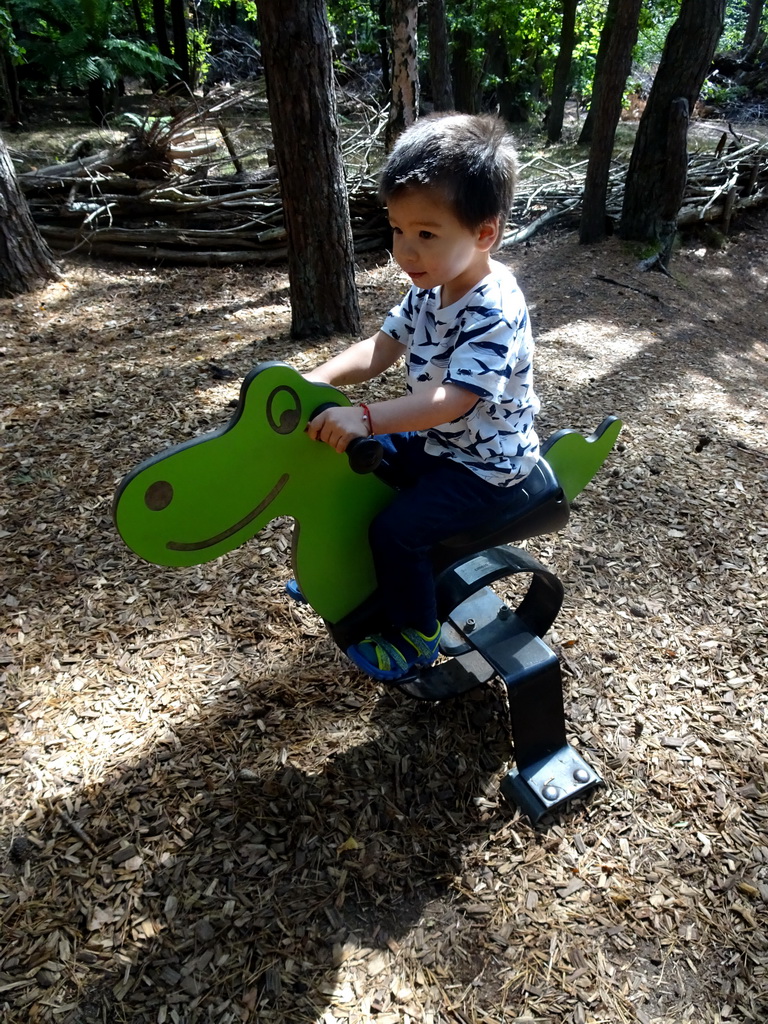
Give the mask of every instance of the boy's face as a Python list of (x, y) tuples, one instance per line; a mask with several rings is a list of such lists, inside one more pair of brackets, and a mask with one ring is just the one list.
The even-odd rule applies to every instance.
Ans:
[(457, 301), (490, 271), (490, 251), (495, 241), (498, 226), (496, 221), (489, 222), (474, 230), (467, 227), (458, 220), (451, 205), (436, 191), (428, 188), (414, 187), (405, 189), (388, 201), (389, 220), (393, 230), (393, 254), (398, 264), (418, 288), (427, 289), (442, 285), (441, 305), (445, 306)]

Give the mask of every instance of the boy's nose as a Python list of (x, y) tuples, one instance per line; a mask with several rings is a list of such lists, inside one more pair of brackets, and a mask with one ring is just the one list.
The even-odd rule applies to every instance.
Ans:
[(415, 255), (415, 248), (413, 244), (409, 242), (401, 236), (395, 236), (394, 245), (393, 249), (395, 258), (400, 265), (407, 264), (414, 261)]

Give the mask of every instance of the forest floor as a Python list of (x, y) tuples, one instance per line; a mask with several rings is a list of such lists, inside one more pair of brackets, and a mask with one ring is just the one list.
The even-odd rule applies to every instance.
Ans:
[[(757, 1024), (768, 1017), (768, 749), (766, 727), (768, 532), (768, 219), (754, 215), (736, 220), (730, 238), (716, 246), (691, 237), (674, 253), (670, 277), (638, 270), (638, 252), (616, 239), (585, 249), (568, 230), (545, 233), (501, 255), (518, 273), (535, 321), (542, 436), (567, 425), (589, 432), (610, 412), (625, 420), (619, 443), (562, 532), (526, 545), (563, 579), (566, 601), (549, 639), (562, 659), (569, 736), (606, 780), (589, 798), (536, 827), (501, 798), (498, 785), (512, 757), (501, 690), (491, 684), (452, 702), (422, 705), (364, 677), (335, 649), (318, 617), (282, 594), (290, 568), (290, 523), (278, 520), (244, 547), (212, 563), (180, 571), (149, 566), (124, 547), (111, 522), (111, 498), (122, 475), (148, 455), (226, 422), (243, 376), (260, 360), (283, 360), (305, 370), (348, 341), (291, 342), (288, 282), (284, 268), (181, 269), (63, 259), (63, 279), (27, 296), (0, 302), (0, 356), (3, 372), (0, 527), (0, 1016), (5, 1024), (146, 1024), (255, 1021), (279, 1024), (510, 1024), (520, 1021), (584, 1024)], [(375, 330), (406, 284), (385, 255), (360, 260), (358, 282), (366, 334)], [(390, 394), (398, 387), (398, 368), (356, 395)]]

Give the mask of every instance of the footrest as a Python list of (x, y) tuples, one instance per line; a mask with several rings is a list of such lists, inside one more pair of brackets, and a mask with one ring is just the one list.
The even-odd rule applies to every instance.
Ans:
[(531, 578), (528, 589), (514, 612), (507, 608), (505, 613), (514, 614), (520, 621), (524, 629), (540, 637), (545, 635), (554, 621), (562, 604), (563, 588), (558, 578), (527, 552), (510, 546), (487, 549), (473, 557), (461, 560), (443, 571), (436, 577), (436, 592), (439, 616), (443, 621), (449, 618), (456, 622), (456, 614), (465, 602), (495, 581), (505, 577), (529, 573)]
[(505, 798), (518, 806), (535, 823), (567, 802), (601, 784), (603, 780), (570, 745), (566, 744), (556, 752), (525, 767), (512, 769), (501, 782), (500, 789)]
[(397, 682), (397, 688), (408, 696), (425, 701), (435, 702), (457, 697), (488, 682), (494, 674), (493, 668), (486, 663), (476, 651), (470, 651), (432, 667), (415, 672)]

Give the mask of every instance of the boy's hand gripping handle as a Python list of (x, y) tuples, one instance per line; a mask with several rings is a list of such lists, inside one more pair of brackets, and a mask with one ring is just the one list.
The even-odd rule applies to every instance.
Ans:
[[(377, 469), (382, 460), (384, 452), (382, 444), (373, 437), (356, 437), (351, 440), (346, 449), (346, 454), (348, 458), (350, 467), (355, 473), (362, 474), (373, 472)], [(321, 405), (315, 409), (310, 417), (310, 421), (327, 409), (337, 407), (337, 403), (328, 402)]]

